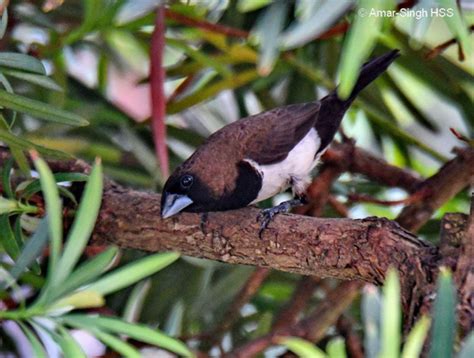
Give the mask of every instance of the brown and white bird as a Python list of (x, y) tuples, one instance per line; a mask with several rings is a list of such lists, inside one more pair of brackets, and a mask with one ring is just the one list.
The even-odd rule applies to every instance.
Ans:
[(345, 113), (359, 92), (384, 72), (387, 68), (399, 55), (399, 50), (393, 50), (366, 63), (362, 68), (355, 86), (349, 98), (341, 100), (335, 90), (319, 101), (284, 106), (241, 119), (226, 126), (213, 134), (182, 164), (171, 175), (164, 186), (161, 202), (161, 214), (164, 219), (183, 211), (194, 212), (222, 211), (241, 208), (269, 198), (291, 187), (294, 194), (298, 199), (285, 202), (274, 208), (262, 211), (264, 228), (276, 213), (286, 211), (300, 202), (310, 181), (310, 173), (317, 163), (320, 156), (332, 141)]

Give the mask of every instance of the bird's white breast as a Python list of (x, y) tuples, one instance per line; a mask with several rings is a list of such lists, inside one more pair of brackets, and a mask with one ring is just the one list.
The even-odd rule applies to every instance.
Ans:
[(252, 160), (247, 160), (262, 176), (262, 187), (259, 192), (257, 197), (251, 204), (256, 203), (271, 197), (285, 190), (292, 184), (294, 191), (304, 191), (309, 181), (309, 175), (317, 162), (316, 154), (321, 142), (316, 130), (313, 127), (304, 138), (291, 150), (286, 158), (281, 162), (268, 165), (260, 165)]

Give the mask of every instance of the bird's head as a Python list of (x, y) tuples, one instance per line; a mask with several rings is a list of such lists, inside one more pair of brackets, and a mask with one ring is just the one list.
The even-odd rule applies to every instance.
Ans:
[(214, 179), (220, 175), (212, 170), (213, 167), (203, 166), (200, 160), (194, 160), (197, 158), (190, 158), (178, 167), (171, 175), (166, 182), (162, 192), (161, 203), (161, 218), (168, 218), (183, 211), (190, 212), (198, 212), (209, 211), (215, 201), (215, 194), (213, 190)]
[(196, 175), (188, 172), (176, 171), (168, 178), (163, 190), (161, 201), (161, 214), (162, 218), (168, 218), (182, 211), (193, 204), (196, 199), (194, 194), (196, 191), (199, 184)]

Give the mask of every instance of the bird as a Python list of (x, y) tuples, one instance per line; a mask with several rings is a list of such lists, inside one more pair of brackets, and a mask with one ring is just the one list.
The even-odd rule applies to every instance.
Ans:
[(187, 160), (177, 167), (167, 180), (163, 188), (161, 200), (161, 217), (165, 219), (182, 212), (191, 212), (204, 213), (237, 209), (261, 202), (291, 188), (295, 197), (274, 207), (261, 211), (257, 219), (261, 223), (260, 235), (276, 214), (288, 212), (294, 207), (306, 202), (305, 191), (311, 181), (311, 174), (319, 159), (332, 141), (346, 112), (358, 94), (387, 69), (390, 64), (399, 56), (399, 50), (392, 50), (363, 64), (351, 94), (345, 100), (338, 96), (337, 88), (319, 101), (282, 106), (240, 119), (225, 126), (208, 137)]

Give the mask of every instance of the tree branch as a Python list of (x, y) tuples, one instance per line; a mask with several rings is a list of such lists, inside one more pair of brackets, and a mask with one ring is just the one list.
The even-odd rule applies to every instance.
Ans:
[(350, 141), (342, 143), (334, 142), (324, 155), (322, 160), (326, 163), (336, 165), (350, 172), (363, 175), (380, 184), (392, 187), (399, 187), (411, 192), (415, 191), (417, 187), (421, 184), (423, 180), (413, 172), (391, 165), (381, 158), (377, 157), (365, 150), (356, 146)]
[(124, 247), (152, 251), (176, 250), (186, 255), (237, 264), (244, 264), (261, 267), (268, 267), (289, 272), (348, 280), (357, 279), (381, 285), (389, 265), (399, 269), (408, 291), (416, 279), (426, 278), (432, 265), (437, 265), (437, 249), (418, 239), (395, 223), (383, 218), (372, 217), (360, 220), (313, 218), (295, 215), (278, 215), (264, 234), (263, 240), (258, 237), (259, 226), (256, 220), (259, 209), (247, 208), (233, 211), (209, 213), (206, 222), (202, 222), (199, 214), (183, 213), (177, 217), (165, 220), (160, 219), (160, 195), (132, 190), (112, 184), (105, 189), (102, 206), (92, 239), (98, 243), (108, 242)]
[(402, 226), (408, 230), (415, 231), (422, 227), (431, 217), (436, 209), (437, 209), (469, 185), (474, 185), (474, 148), (469, 147), (457, 150), (458, 154), (454, 159), (449, 161), (443, 165), (437, 173), (420, 184), (417, 189), (418, 192), (430, 192), (431, 194), (421, 201), (405, 207), (397, 218), (397, 222)]

